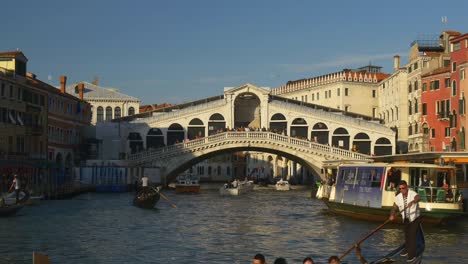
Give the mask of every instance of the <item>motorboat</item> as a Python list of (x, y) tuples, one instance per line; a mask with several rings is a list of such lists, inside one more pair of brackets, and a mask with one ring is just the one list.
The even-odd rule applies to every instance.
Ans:
[[(421, 211), (423, 223), (439, 224), (453, 218), (466, 215), (463, 211), (463, 200), (462, 195), (457, 188), (456, 170), (455, 166), (417, 163), (373, 163), (351, 162), (352, 163), (325, 164), (324, 170), (327, 174), (324, 178), (333, 177), (331, 186), (326, 184), (320, 186), (316, 196), (324, 201), (330, 211), (334, 213), (365, 220), (383, 221), (387, 220), (395, 198), (399, 181), (404, 180), (408, 183), (409, 188), (417, 192), (420, 197), (419, 206)], [(435, 185), (430, 187), (419, 186), (425, 174)]]
[(244, 194), (252, 191), (254, 187), (254, 185), (253, 181), (243, 181), (238, 183), (230, 184), (225, 184), (224, 186), (220, 187), (219, 191), (221, 195), (231, 195), (235, 196)]
[(181, 175), (177, 177), (177, 181), (175, 187), (176, 193), (199, 193), (200, 191), (199, 177), (194, 175)]
[(290, 189), (290, 185), (288, 181), (285, 181), (281, 179), (282, 180), (277, 181), (276, 186), (275, 184), (276, 190), (281, 191), (289, 191)]

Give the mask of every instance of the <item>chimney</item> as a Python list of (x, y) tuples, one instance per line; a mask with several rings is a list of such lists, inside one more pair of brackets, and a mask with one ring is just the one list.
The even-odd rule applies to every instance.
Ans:
[(395, 55), (394, 58), (394, 72), (396, 72), (400, 67), (400, 57), (399, 55)]
[(99, 86), (99, 78), (100, 77), (96, 76), (93, 81), (92, 84), (98, 86)]
[(84, 98), (84, 83), (79, 83), (78, 85), (79, 97), (82, 101)]
[(62, 76), (59, 77), (60, 81), (60, 85), (61, 93), (63, 94), (67, 93), (66, 92), (65, 88), (66, 86), (67, 77), (62, 75)]

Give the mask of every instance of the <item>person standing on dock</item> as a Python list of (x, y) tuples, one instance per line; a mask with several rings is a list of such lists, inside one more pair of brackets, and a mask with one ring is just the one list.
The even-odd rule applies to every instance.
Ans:
[(421, 222), (419, 205), (418, 203), (420, 199), (419, 195), (414, 191), (408, 189), (407, 182), (402, 180), (398, 185), (400, 192), (396, 197), (393, 205), (389, 219), (391, 221), (395, 221), (395, 213), (400, 210), (404, 224), (405, 242), (406, 249), (401, 254), (401, 256), (408, 256), (408, 263), (416, 258), (416, 242), (418, 228)]
[(12, 191), (14, 186), (16, 196), (16, 204), (20, 203), (19, 202), (20, 183), (20, 181), (17, 176), (15, 173), (14, 178), (10, 187), (10, 191)]

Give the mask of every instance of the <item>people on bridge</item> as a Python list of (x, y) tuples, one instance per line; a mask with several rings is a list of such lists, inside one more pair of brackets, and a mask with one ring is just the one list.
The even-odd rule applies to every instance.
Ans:
[(311, 257), (307, 257), (303, 260), (303, 264), (314, 264), (314, 262), (312, 258)]
[(278, 258), (274, 261), (274, 264), (287, 264), (287, 262), (285, 258), (280, 257)]

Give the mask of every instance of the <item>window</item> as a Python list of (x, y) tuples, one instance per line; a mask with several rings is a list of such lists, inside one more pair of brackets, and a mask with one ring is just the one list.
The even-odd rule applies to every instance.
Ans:
[(317, 92), (317, 100), (319, 100), (319, 92)]
[(337, 96), (340, 96), (340, 88), (338, 88), (337, 91)]
[(108, 106), (109, 107), (106, 107), (105, 119), (106, 121), (110, 121), (112, 118), (112, 107)]
[(465, 69), (461, 69), (460, 74), (460, 80), (465, 80)]
[(115, 107), (114, 112), (114, 118), (120, 118), (121, 116), (121, 108), (119, 107)]
[(11, 84), (10, 86), (10, 98), (14, 98), (13, 90), (13, 86)]
[(436, 137), (436, 132), (434, 128), (432, 128), (431, 131), (431, 137), (434, 138)]
[(457, 65), (456, 62), (452, 62), (452, 72), (455, 72), (456, 70)]
[(372, 117), (375, 118), (376, 116), (376, 108), (372, 108)]
[(408, 114), (411, 115), (412, 113), (412, 102), (410, 101), (408, 101)]
[(348, 112), (349, 110), (349, 106), (345, 106), (345, 112)]
[(450, 127), (445, 127), (445, 137), (450, 137)]
[(436, 81), (431, 81), (430, 84), (430, 90), (439, 90), (439, 80), (434, 80)]
[(450, 87), (450, 83), (451, 79), (449, 78), (445, 78), (445, 88), (446, 88)]
[(103, 107), (101, 106), (100, 105), (97, 109), (97, 122), (103, 122), (104, 118), (103, 117)]
[(135, 109), (132, 107), (131, 106), (128, 110), (128, 115), (134, 115), (135, 113)]
[(444, 67), (446, 67), (450, 66), (450, 60), (444, 60), (443, 63)]
[(415, 123), (414, 129), (414, 133), (416, 134), (420, 132), (419, 131), (418, 123)]
[(461, 47), (460, 42), (457, 42), (452, 44), (453, 46), (453, 51), (457, 51), (460, 50)]
[(466, 108), (465, 103), (466, 105), (465, 99), (464, 92), (462, 92), (462, 95), (460, 99), (459, 100), (459, 111), (460, 115), (464, 115), (466, 112)]
[(418, 89), (418, 81), (415, 81), (414, 84), (414, 91), (417, 91)]
[(423, 83), (422, 86), (422, 90), (423, 92), (427, 91), (427, 83)]
[(418, 113), (418, 99), (415, 99), (414, 106), (414, 112), (415, 114)]
[(457, 84), (455, 80), (453, 80), (452, 85), (452, 96), (456, 96), (457, 94)]
[(376, 90), (372, 90), (372, 97), (375, 98), (376, 96)]
[(345, 96), (349, 96), (349, 88), (345, 88)]
[(422, 113), (423, 115), (427, 115), (427, 105), (428, 104), (424, 103), (422, 105)]
[(418, 69), (418, 64), (416, 61), (413, 65), (414, 70)]
[(411, 93), (412, 91), (412, 85), (413, 84), (409, 83), (408, 88), (408, 93)]
[(408, 128), (408, 135), (412, 135), (413, 134), (412, 131), (412, 125), (409, 125)]
[(315, 94), (311, 94), (312, 100), (313, 102), (315, 99)]

